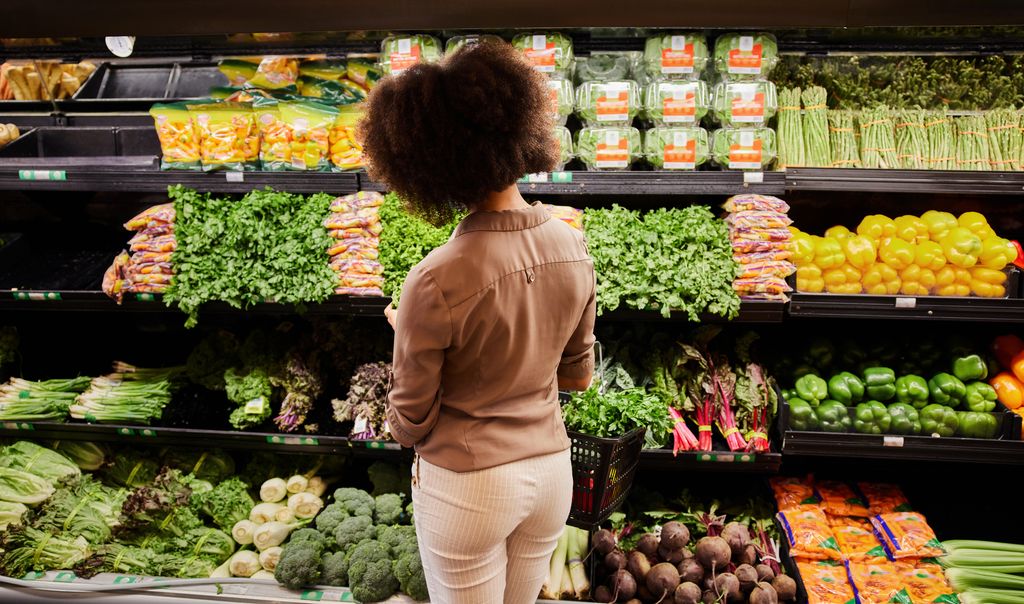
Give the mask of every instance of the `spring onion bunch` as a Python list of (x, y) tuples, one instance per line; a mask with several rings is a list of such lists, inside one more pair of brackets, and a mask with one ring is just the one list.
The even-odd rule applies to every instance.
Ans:
[(165, 406), (170, 402), (174, 386), (173, 380), (184, 371), (181, 367), (155, 369), (140, 368), (118, 362), (114, 366), (115, 373), (93, 379), (87, 390), (75, 399), (75, 403), (70, 408), (71, 417), (92, 422), (116, 422), (147, 423), (160, 417)]
[(56, 379), (44, 381), (30, 381), (14, 377), (6, 383), (0, 386), (0, 421), (29, 421), (63, 419), (68, 417), (70, 407), (76, 397), (88, 387), (91, 378), (85, 377), (69, 379)]

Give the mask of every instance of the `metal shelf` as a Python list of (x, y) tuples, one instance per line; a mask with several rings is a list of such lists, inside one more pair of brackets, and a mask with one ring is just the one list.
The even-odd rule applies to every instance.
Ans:
[(674, 470), (679, 471), (753, 473), (773, 474), (778, 472), (782, 462), (782, 454), (776, 452), (762, 453), (751, 453), (722, 451), (700, 452), (684, 452), (674, 455), (670, 449), (661, 449), (657, 450), (642, 450), (640, 458), (640, 469)]
[(786, 190), (925, 193), (1016, 195), (1024, 194), (1024, 172), (941, 171), (933, 170), (900, 170), (831, 168), (788, 168), (785, 173)]
[(787, 318), (835, 318), (858, 319), (932, 320), (976, 322), (1024, 322), (1024, 298), (993, 299), (966, 297), (962, 298), (890, 296), (820, 294), (809, 294), (793, 293), (787, 312)]
[(907, 436), (895, 436), (786, 431), (783, 439), (782, 450), (784, 457), (825, 457), (945, 462), (1010, 465), (1024, 464), (1024, 441), (1016, 440), (976, 439), (949, 437)]

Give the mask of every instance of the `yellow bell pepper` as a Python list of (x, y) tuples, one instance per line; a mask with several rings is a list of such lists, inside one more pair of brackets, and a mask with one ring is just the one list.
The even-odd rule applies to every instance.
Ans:
[(891, 219), (883, 215), (870, 215), (865, 217), (856, 229), (858, 235), (861, 235), (877, 241), (887, 237), (895, 236), (896, 226)]
[(982, 241), (982, 249), (978, 259), (978, 263), (986, 268), (993, 269), (1001, 269), (1016, 259), (1016, 250), (1012, 243), (1005, 239), (998, 237), (990, 237)]
[(930, 292), (936, 285), (936, 277), (935, 272), (930, 269), (925, 268), (921, 268), (918, 278), (918, 283), (928, 291)]
[(972, 281), (970, 288), (971, 293), (977, 296), (987, 298), (995, 298), (1004, 297), (1006, 292), (1004, 286), (1000, 285), (995, 285), (981, 281)]
[(892, 295), (898, 293), (902, 284), (897, 271), (890, 266), (884, 263), (876, 263), (864, 271), (862, 279), (863, 284), (868, 293), (879, 295)]
[(959, 284), (953, 284), (951, 285), (941, 286), (936, 289), (936, 294), (940, 296), (951, 297), (964, 297), (970, 295), (970, 286)]
[(968, 268), (975, 265), (982, 250), (982, 240), (976, 235), (963, 227), (957, 227), (950, 230), (940, 241), (945, 256), (948, 262), (958, 267)]
[(841, 240), (853, 236), (853, 233), (846, 227), (842, 225), (836, 225), (826, 230), (823, 237)]
[(793, 254), (792, 258), (794, 263), (798, 266), (810, 265), (814, 261), (815, 249), (814, 239), (811, 236), (804, 233), (800, 233), (793, 236), (790, 243)]
[(864, 236), (852, 235), (842, 240), (842, 245), (847, 263), (858, 269), (863, 269), (869, 266), (875, 262), (877, 254), (876, 244), (870, 239)]
[(939, 287), (947, 287), (955, 284), (956, 280), (956, 272), (953, 266), (947, 264), (935, 273), (936, 279), (936, 285)]
[(897, 237), (890, 237), (882, 242), (879, 248), (879, 258), (886, 264), (890, 266), (897, 271), (902, 270), (914, 263), (916, 250), (915, 245)]
[(950, 230), (958, 227), (957, 219), (953, 214), (946, 212), (941, 212), (933, 210), (928, 210), (920, 217), (927, 226), (931, 240), (938, 241), (945, 237)]
[(862, 277), (862, 271), (848, 263), (846, 263), (840, 267), (843, 271), (846, 277), (846, 282), (851, 284), (855, 283), (860, 285)]
[(815, 265), (811, 265), (801, 266), (797, 268), (796, 276), (797, 282), (797, 290), (802, 292), (815, 293), (820, 293), (824, 291), (825, 287), (821, 269)]
[(1005, 287), (1003, 284), (1007, 281), (1007, 276), (1003, 271), (977, 266), (969, 269), (971, 279), (969, 284), (972, 293), (980, 297), (993, 298), (1005, 296)]
[(915, 252), (915, 264), (933, 271), (937, 271), (947, 264), (941, 245), (933, 241), (927, 240), (918, 243)]
[(898, 217), (893, 221), (896, 229), (895, 236), (912, 243), (917, 243), (929, 239), (929, 234), (927, 226), (919, 217), (908, 215)]
[(955, 277), (955, 284), (962, 285), (970, 285), (972, 279), (970, 271), (968, 269), (959, 267), (954, 267)]
[(831, 286), (826, 286), (826, 290), (828, 293), (848, 295), (853, 295), (860, 294), (863, 288), (860, 283), (846, 283), (848, 284), (843, 284)]
[(824, 270), (837, 267), (843, 264), (846, 258), (839, 240), (829, 238), (819, 237), (814, 240), (814, 264)]
[(977, 212), (970, 211), (962, 213), (958, 218), (957, 221), (959, 227), (967, 229), (983, 240), (995, 236), (995, 233), (984, 216)]
[(846, 273), (841, 266), (823, 271), (822, 274), (826, 289), (838, 285), (843, 285), (848, 283)]

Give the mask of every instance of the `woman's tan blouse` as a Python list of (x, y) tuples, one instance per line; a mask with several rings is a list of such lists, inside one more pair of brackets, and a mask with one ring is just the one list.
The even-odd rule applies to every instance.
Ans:
[(477, 470), (567, 449), (569, 445), (557, 397), (557, 376), (585, 378), (593, 371), (595, 280), (593, 265), (581, 233), (550, 215), (540, 203), (521, 210), (472, 213), (460, 223), (450, 241), (431, 253), (411, 271), (405, 283), (398, 312), (394, 354), (394, 379), (387, 416), (392, 436), (404, 446), (412, 446), (430, 463), (458, 472)]

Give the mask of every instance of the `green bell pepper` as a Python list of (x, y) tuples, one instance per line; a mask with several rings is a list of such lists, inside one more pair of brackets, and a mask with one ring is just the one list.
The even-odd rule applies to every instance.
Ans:
[(966, 406), (969, 411), (986, 413), (991, 412), (996, 408), (997, 393), (993, 387), (986, 383), (978, 381), (966, 385), (966, 395), (965, 400)]
[(866, 395), (869, 400), (875, 400), (883, 402), (890, 400), (895, 396), (896, 392), (895, 382), (896, 378), (894, 371), (890, 368), (886, 367), (872, 367), (864, 370), (863, 372)]
[(863, 399), (865, 389), (862, 381), (856, 376), (849, 372), (843, 372), (831, 377), (827, 384), (829, 398), (836, 400), (845, 405), (850, 406), (859, 402)]
[(929, 379), (929, 388), (932, 401), (936, 403), (950, 407), (957, 407), (966, 398), (966, 388), (963, 382), (954, 376), (947, 373), (940, 373)]
[(807, 375), (816, 374), (818, 369), (810, 365), (806, 364), (800, 364), (795, 367), (792, 371), (792, 379), (795, 381)]
[(826, 338), (816, 338), (808, 347), (803, 357), (804, 362), (816, 367), (820, 370), (824, 370), (832, 366), (835, 356), (835, 347), (831, 340)]
[(957, 435), (969, 438), (984, 438), (988, 439), (996, 437), (998, 430), (998, 422), (995, 416), (990, 413), (957, 411), (959, 422), (959, 426), (957, 431)]
[(847, 408), (837, 401), (833, 400), (826, 400), (821, 402), (815, 410), (821, 429), (826, 432), (845, 432), (849, 430), (852, 423)]
[(856, 342), (852, 340), (846, 340), (839, 345), (842, 351), (840, 358), (840, 365), (843, 367), (856, 367), (862, 362), (866, 360), (867, 356), (863, 348)]
[(820, 402), (828, 397), (828, 390), (827, 383), (821, 378), (816, 375), (810, 374), (802, 377), (795, 382), (795, 389), (800, 399), (807, 401), (813, 407), (817, 407)]
[(979, 355), (974, 354), (954, 359), (952, 367), (953, 375), (963, 382), (986, 379), (988, 375), (988, 369), (986, 361)]
[(931, 404), (920, 411), (920, 419), (923, 435), (937, 435), (943, 437), (953, 436), (956, 432), (959, 425), (959, 419), (955, 410), (949, 407), (939, 404)]
[(891, 418), (885, 405), (877, 401), (867, 401), (856, 406), (855, 412), (854, 427), (858, 433), (871, 434), (881, 434), (888, 433), (891, 425)]
[(782, 394), (783, 400), (788, 401), (799, 399), (799, 397), (795, 389), (786, 389), (782, 390)]
[(819, 423), (814, 408), (807, 401), (800, 399), (793, 399), (789, 401), (789, 428), (798, 431), (812, 431), (818, 429)]
[(927, 406), (929, 399), (929, 389), (928, 384), (923, 377), (915, 375), (905, 375), (898, 378), (895, 383), (896, 391), (896, 400), (901, 403), (909, 404), (919, 409)]
[(922, 427), (918, 410), (906, 403), (894, 403), (888, 406), (891, 421), (890, 429), (893, 434), (912, 435), (920, 434)]

